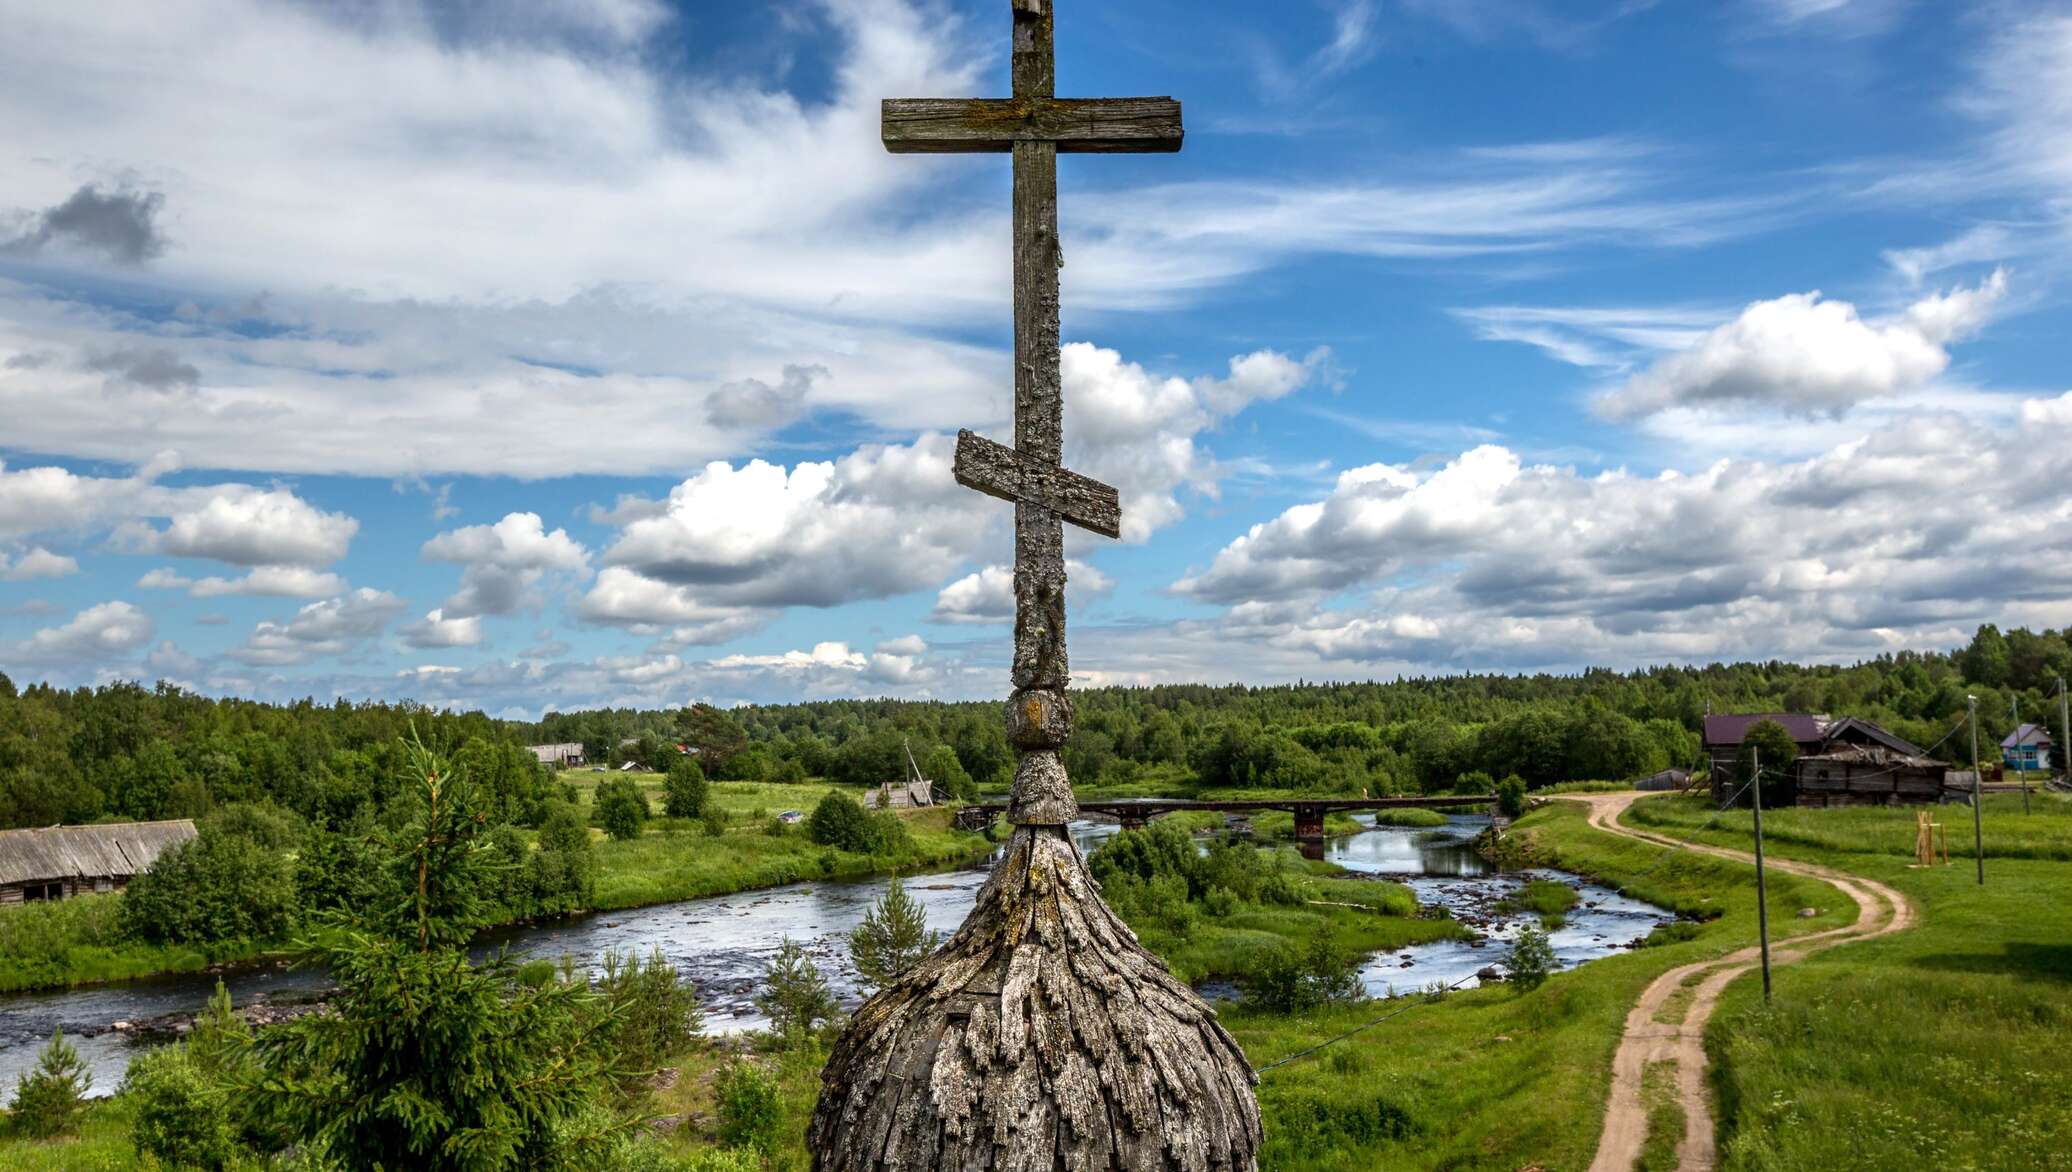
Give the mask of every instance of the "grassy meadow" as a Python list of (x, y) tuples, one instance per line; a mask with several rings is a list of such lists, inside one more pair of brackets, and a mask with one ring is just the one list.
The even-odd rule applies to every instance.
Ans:
[[(1885, 882), (1911, 899), (1921, 918), (1911, 930), (1820, 953), (1775, 973), (1775, 996), (1767, 1008), (1754, 981), (1731, 985), (1707, 1036), (1719, 1093), (1723, 1168), (1883, 1168), (2072, 1169), (2072, 1064), (2064, 1059), (2072, 1028), (2072, 867), (2072, 801), (2032, 794), (2032, 814), (2023, 815), (2021, 795), (1999, 794), (1984, 800), (1985, 885), (1977, 884), (1969, 808), (1951, 805), (1934, 811), (1950, 833), (1951, 865), (1913, 868), (1913, 809), (1765, 810), (1765, 846), (1773, 856), (1818, 862)], [(1651, 801), (1635, 805), (1630, 823), (1689, 836), (1711, 815), (1698, 803)], [(1705, 841), (1749, 849), (1753, 822), (1746, 812), (1731, 812), (1696, 836)]]

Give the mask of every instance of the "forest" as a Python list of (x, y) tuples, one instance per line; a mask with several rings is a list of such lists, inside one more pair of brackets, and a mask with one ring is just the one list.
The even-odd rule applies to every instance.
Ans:
[[(1976, 694), (1981, 746), (1995, 746), (2018, 720), (2047, 724), (2062, 745), (2055, 691), (2072, 666), (2066, 632), (1984, 627), (1952, 652), (1902, 651), (1847, 666), (1743, 663), (1538, 676), (1464, 675), (1353, 683), (1303, 683), (1267, 687), (1180, 685), (1076, 691), (1077, 728), (1065, 756), (1075, 783), (1086, 788), (1146, 781), (1343, 793), (1433, 792), (1517, 774), (1533, 787), (1568, 780), (1616, 780), (1695, 762), (1705, 712), (1805, 711), (1866, 717), (1954, 762), (1968, 762), (1970, 738), (1950, 736)], [(130, 683), (66, 690), (0, 678), (0, 827), (198, 816), (224, 805), (254, 804), (324, 828), (382, 816), (404, 774), (399, 746), (413, 733), (467, 765), (501, 820), (538, 826), (557, 791), (523, 745), (581, 741), (591, 762), (614, 766), (628, 760), (665, 772), (680, 744), (695, 748), (713, 780), (794, 781), (813, 777), (863, 787), (902, 777), (907, 752), (950, 788), (1004, 783), (1012, 764), (996, 702), (842, 700), (719, 709), (697, 703), (677, 710), (591, 709), (517, 722), (399, 702), (268, 704)]]

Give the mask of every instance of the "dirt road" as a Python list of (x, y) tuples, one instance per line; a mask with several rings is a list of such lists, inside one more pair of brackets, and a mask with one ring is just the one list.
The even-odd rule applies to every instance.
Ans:
[[(1650, 1064), (1673, 1063), (1675, 1095), (1684, 1113), (1685, 1129), (1677, 1150), (1679, 1172), (1700, 1172), (1714, 1168), (1717, 1159), (1702, 1034), (1726, 985), (1760, 965), (1760, 949), (1751, 946), (1720, 958), (1673, 968), (1649, 984), (1627, 1018), (1615, 1059), (1606, 1117), (1590, 1172), (1631, 1172), (1648, 1135), (1647, 1107), (1642, 1094), (1643, 1076)], [(1772, 858), (1765, 859), (1767, 867), (1828, 882), (1855, 902), (1860, 915), (1852, 925), (1772, 943), (1772, 968), (1832, 946), (1902, 930), (1913, 922), (1914, 911), (1904, 896), (1884, 884), (1811, 864)], [(1628, 792), (1576, 796), (1590, 807), (1589, 823), (1606, 832), (1669, 846), (1681, 845), (1677, 839), (1624, 826), (1618, 818), (1643, 793)], [(1665, 1004), (1688, 987), (1691, 1001), (1678, 1021), (1667, 1023), (1655, 1020)], [(1717, 847), (1689, 845), (1687, 851), (1753, 864), (1752, 854)]]

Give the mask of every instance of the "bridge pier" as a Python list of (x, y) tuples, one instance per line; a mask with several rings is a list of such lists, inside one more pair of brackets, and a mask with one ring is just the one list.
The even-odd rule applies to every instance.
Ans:
[(1321, 806), (1297, 804), (1291, 808), (1294, 818), (1294, 832), (1297, 839), (1303, 841), (1321, 841), (1324, 836), (1325, 809)]
[(1149, 815), (1133, 814), (1125, 814), (1119, 818), (1121, 830), (1129, 831), (1144, 829), (1149, 823)]

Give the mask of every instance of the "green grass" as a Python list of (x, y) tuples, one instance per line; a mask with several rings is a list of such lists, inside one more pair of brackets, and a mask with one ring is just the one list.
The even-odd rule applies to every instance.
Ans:
[(1530, 880), (1518, 890), (1505, 898), (1500, 906), (1509, 911), (1528, 911), (1539, 915), (1545, 925), (1554, 926), (1563, 921), (1566, 914), (1581, 900), (1575, 889), (1562, 882), (1550, 880)]
[(0, 1167), (12, 1172), (111, 1172), (160, 1167), (155, 1160), (148, 1161), (136, 1152), (130, 1140), (131, 1114), (127, 1104), (119, 1098), (92, 1101), (83, 1116), (76, 1135), (50, 1140), (36, 1140), (13, 1136), (8, 1129), (0, 1126)]
[(1378, 827), (1419, 828), (1433, 828), (1446, 826), (1448, 822), (1447, 816), (1438, 810), (1416, 807), (1379, 809), (1372, 812), (1373, 824)]
[[(2065, 1038), (2072, 1037), (2072, 870), (2056, 860), (2072, 825), (2072, 803), (2031, 798), (2036, 813), (2023, 816), (2018, 795), (1989, 795), (1983, 808), (1987, 882), (1980, 887), (1970, 858), (1969, 809), (1944, 806), (1936, 814), (1952, 828), (1953, 863), (1947, 867), (1912, 869), (1914, 809), (1766, 810), (1765, 846), (1773, 856), (1818, 861), (1883, 881), (1910, 897), (1921, 919), (1911, 930), (1830, 950), (1776, 971), (1773, 1003), (1765, 1008), (1755, 981), (1731, 985), (1706, 1039), (1716, 1065), (1723, 1169), (1887, 1168), (2072, 1169), (2072, 1065), (2065, 1062)], [(1629, 820), (1681, 833), (1694, 832), (1712, 813), (1703, 803), (1656, 800), (1638, 804)], [(1731, 812), (1700, 837), (1746, 850), (1752, 842), (1752, 820), (1746, 812)]]
[(1176, 976), (1191, 983), (1220, 979), (1237, 979), (1254, 970), (1260, 953), (1287, 944), (1300, 947), (1323, 925), (1343, 950), (1362, 954), (1399, 949), (1412, 944), (1471, 936), (1472, 932), (1450, 918), (1418, 918), (1416, 899), (1407, 887), (1389, 882), (1327, 878), (1312, 880), (1318, 902), (1299, 905), (1242, 903), (1234, 913), (1220, 918), (1202, 914), (1184, 937), (1149, 924), (1131, 922), (1143, 943), (1164, 958)]
[(0, 907), (0, 992), (128, 979), (156, 973), (198, 971), (215, 963), (259, 955), (269, 944), (238, 941), (205, 947), (152, 945), (124, 938), (119, 931), (120, 895), (106, 894)]
[[(937, 870), (978, 861), (992, 852), (993, 845), (979, 835), (953, 830), (948, 808), (918, 810), (902, 815), (910, 831), (911, 844), (896, 853), (871, 855), (835, 850), (815, 844), (807, 837), (803, 824), (790, 826), (782, 838), (764, 834), (761, 823), (735, 825), (716, 838), (685, 826), (651, 829), (636, 839), (598, 842), (596, 849), (600, 865), (594, 904), (599, 910), (618, 909), (731, 893), (799, 881), (858, 877), (877, 873)], [(800, 806), (770, 804), (769, 813)], [(829, 788), (821, 785), (813, 795), (814, 802)]]
[(1674, 1062), (1652, 1062), (1643, 1069), (1642, 1096), (1647, 1109), (1648, 1132), (1633, 1172), (1675, 1172), (1678, 1166), (1676, 1152), (1686, 1126), (1686, 1115), (1676, 1095)]
[[(1581, 807), (1557, 802), (1516, 822), (1509, 842), (1521, 858), (1589, 875), (1614, 884), (1650, 872), (1630, 885), (1632, 895), (1711, 919), (1696, 925), (1693, 939), (1614, 955), (1553, 976), (1539, 990), (1525, 994), (1503, 987), (1459, 991), (1435, 1002), (1400, 1002), (1401, 1015), (1312, 1057), (1266, 1072), (1259, 1087), (1267, 1137), (1265, 1166), (1279, 1170), (1580, 1168), (1588, 1164), (1601, 1123), (1611, 1060), (1626, 1013), (1649, 980), (1670, 967), (1723, 954), (1754, 940), (1755, 910), (1750, 868), (1608, 836), (1587, 827)], [(1286, 1017), (1233, 1006), (1222, 1017), (1256, 1065), (1272, 1061), (1386, 1013), (1370, 1003)], [(1792, 920), (1779, 929), (1796, 933), (1838, 925), (1854, 914), (1827, 884), (1798, 881), (1791, 895), (1830, 910), (1811, 920)]]

